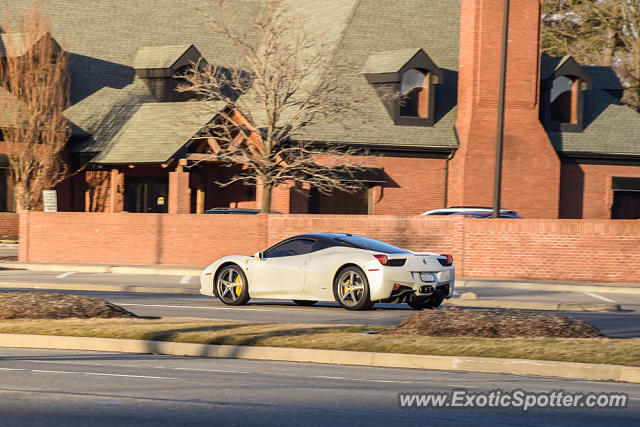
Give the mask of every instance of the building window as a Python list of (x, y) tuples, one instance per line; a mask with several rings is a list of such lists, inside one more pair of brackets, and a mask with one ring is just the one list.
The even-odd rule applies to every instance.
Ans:
[(400, 115), (404, 117), (410, 117), (429, 118), (429, 112), (430, 73), (417, 69), (410, 69), (403, 73), (401, 87), (402, 100), (400, 110)]
[(551, 109), (551, 120), (558, 123), (578, 124), (578, 102), (579, 80), (566, 76), (559, 76), (553, 80), (550, 97)]

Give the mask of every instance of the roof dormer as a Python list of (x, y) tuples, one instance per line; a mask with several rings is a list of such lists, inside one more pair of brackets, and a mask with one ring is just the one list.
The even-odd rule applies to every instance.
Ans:
[(50, 32), (45, 32), (37, 35), (32, 35), (24, 33), (6, 33), (0, 34), (0, 57), (22, 57), (31, 52), (36, 51), (41, 53), (45, 52), (49, 53), (52, 57), (56, 57), (63, 49)]
[(377, 52), (370, 55), (364, 67), (362, 73), (370, 84), (376, 88), (387, 111), (396, 125), (419, 126), (432, 126), (435, 122), (435, 86), (443, 82), (443, 72), (421, 47), (400, 50)]
[(188, 93), (175, 91), (180, 82), (180, 78), (193, 63), (197, 63), (203, 60), (202, 55), (193, 44), (187, 45), (152, 46), (141, 48), (134, 59), (135, 74), (144, 81), (157, 102), (174, 102), (185, 101), (193, 96)]
[(551, 131), (574, 132), (582, 132), (584, 125), (584, 91), (590, 90), (592, 85), (590, 74), (569, 55), (561, 58), (544, 55), (542, 60), (541, 93), (542, 98), (541, 109), (541, 118), (546, 127)]

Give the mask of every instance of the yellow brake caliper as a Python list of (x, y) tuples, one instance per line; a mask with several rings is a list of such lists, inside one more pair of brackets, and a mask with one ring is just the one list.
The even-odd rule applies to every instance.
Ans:
[(234, 289), (237, 296), (239, 296), (242, 290), (242, 282), (240, 276), (237, 276), (235, 280), (234, 281), (237, 285), (234, 286)]

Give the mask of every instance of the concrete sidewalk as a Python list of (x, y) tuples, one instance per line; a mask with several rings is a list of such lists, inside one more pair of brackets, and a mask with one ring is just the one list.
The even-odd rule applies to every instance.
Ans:
[[(83, 263), (24, 262), (0, 262), (0, 269), (23, 269), (37, 271), (48, 271), (96, 273), (105, 273), (135, 275), (199, 276), (205, 266), (165, 265), (133, 265), (111, 264)], [(496, 287), (513, 289), (551, 291), (576, 292), (592, 292), (640, 295), (640, 284), (576, 282), (563, 282), (527, 280), (479, 279), (459, 277), (456, 280), (456, 287), (460, 288), (469, 287)]]

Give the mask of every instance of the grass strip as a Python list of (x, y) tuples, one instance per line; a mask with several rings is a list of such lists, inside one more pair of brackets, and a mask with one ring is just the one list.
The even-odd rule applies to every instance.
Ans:
[(280, 324), (226, 321), (206, 321), (190, 318), (165, 318), (161, 319), (87, 319), (39, 320), (0, 320), (0, 333), (31, 334), (152, 340), (191, 343), (282, 347), (436, 355), (490, 357), (592, 363), (602, 363), (632, 366), (640, 366), (640, 339), (579, 338), (508, 338), (438, 337), (369, 334), (365, 332), (380, 331), (390, 328), (378, 326), (348, 326), (293, 324)]

